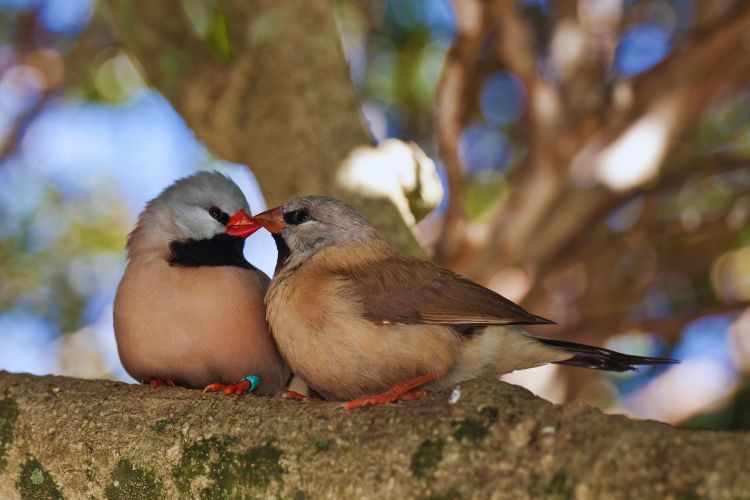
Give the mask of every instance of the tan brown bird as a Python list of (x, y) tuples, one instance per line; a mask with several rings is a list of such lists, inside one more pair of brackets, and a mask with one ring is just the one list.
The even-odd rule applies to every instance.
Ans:
[(343, 406), (349, 408), (420, 397), (425, 393), (418, 389), (438, 390), (484, 375), (500, 375), (516, 370), (554, 363), (616, 371), (633, 370), (635, 365), (674, 363), (671, 359), (632, 356), (601, 348), (557, 340), (533, 337), (517, 325), (549, 324), (553, 322), (530, 313), (504, 297), (453, 272), (423, 260), (395, 254), (377, 232), (354, 208), (333, 198), (309, 195), (258, 215), (248, 224), (258, 222), (272, 232), (279, 252), (275, 274), (266, 297), (268, 323), (279, 348), (292, 370), (327, 400), (351, 400)]
[[(277, 394), (285, 387), (288, 372), (268, 331), (263, 300), (269, 281), (267, 276), (247, 262), (243, 255), (244, 238), (258, 229), (259, 225), (250, 223), (248, 204), (238, 185), (218, 172), (202, 172), (175, 182), (146, 206), (127, 242), (128, 265), (117, 291), (114, 308), (114, 323), (119, 355), (124, 367), (132, 377), (155, 386), (163, 383), (235, 393), (256, 389), (260, 394)], [(233, 229), (228, 225), (232, 219), (243, 219), (243, 226)]]

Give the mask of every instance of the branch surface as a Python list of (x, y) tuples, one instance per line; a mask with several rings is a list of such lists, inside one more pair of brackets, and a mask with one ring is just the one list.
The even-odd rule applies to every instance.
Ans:
[(519, 387), (486, 379), (463, 385), (458, 402), (449, 405), (449, 393), (433, 393), (423, 400), (349, 412), (337, 410), (334, 403), (302, 402), (263, 397), (231, 397), (178, 388), (152, 388), (115, 382), (0, 373), (0, 498), (28, 497), (103, 498), (216, 497), (265, 496), (285, 498), (536, 498), (741, 498), (750, 490), (745, 458), (750, 444), (749, 434), (677, 430), (665, 424), (607, 415), (581, 404), (555, 406)]

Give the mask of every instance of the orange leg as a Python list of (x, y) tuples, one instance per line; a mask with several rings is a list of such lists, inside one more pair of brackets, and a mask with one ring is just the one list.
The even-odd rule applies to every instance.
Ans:
[(160, 379), (146, 378), (141, 382), (149, 385), (151, 389), (155, 389), (162, 386), (175, 386), (174, 382), (173, 382), (172, 378), (168, 378), (164, 380)]
[(424, 396), (425, 392), (421, 390), (413, 390), (423, 385), (442, 377), (445, 373), (434, 373), (417, 377), (397, 384), (387, 391), (376, 395), (362, 397), (342, 404), (341, 408), (349, 410), (371, 405), (379, 405), (404, 400), (413, 400), (418, 399)]
[(204, 388), (203, 392), (221, 391), (228, 395), (234, 394), (238, 395), (251, 392), (257, 387), (260, 382), (260, 378), (256, 375), (252, 375), (242, 378), (239, 383), (227, 385), (218, 383), (210, 384)]

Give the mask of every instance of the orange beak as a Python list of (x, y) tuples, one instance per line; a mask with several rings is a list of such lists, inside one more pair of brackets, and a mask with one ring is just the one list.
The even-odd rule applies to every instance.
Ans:
[(277, 207), (266, 211), (255, 216), (257, 223), (272, 233), (281, 233), (286, 226), (283, 217), (283, 211), (281, 207)]
[(255, 218), (245, 212), (245, 211), (241, 209), (231, 216), (228, 224), (227, 225), (226, 233), (232, 236), (236, 236), (246, 238), (261, 228), (261, 226)]

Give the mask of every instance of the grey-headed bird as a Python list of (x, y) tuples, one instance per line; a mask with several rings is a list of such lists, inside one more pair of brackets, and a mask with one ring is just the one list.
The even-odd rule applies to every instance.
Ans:
[[(210, 390), (223, 390), (228, 394), (254, 390), (261, 394), (277, 394), (285, 387), (288, 371), (268, 331), (263, 300), (269, 281), (268, 277), (245, 260), (243, 253), (244, 239), (261, 227), (250, 223), (249, 206), (239, 187), (227, 177), (217, 172), (202, 172), (175, 182), (146, 206), (127, 242), (128, 264), (117, 291), (114, 308), (114, 325), (120, 359), (127, 372), (136, 379), (157, 386), (165, 383)], [(232, 228), (231, 220), (244, 220), (242, 227)]]
[(310, 196), (295, 199), (246, 221), (250, 224), (259, 223), (272, 232), (278, 248), (278, 264), (266, 297), (267, 319), (281, 353), (295, 373), (326, 399), (346, 401), (345, 409), (421, 397), (424, 389), (438, 390), (484, 375), (498, 376), (516, 370), (553, 363), (616, 371), (632, 370), (637, 365), (674, 363), (671, 359), (633, 356), (577, 343), (533, 337), (519, 325), (549, 324), (554, 322), (532, 314), (506, 298), (462, 276), (427, 261), (395, 254), (373, 227), (353, 207), (330, 197)]

